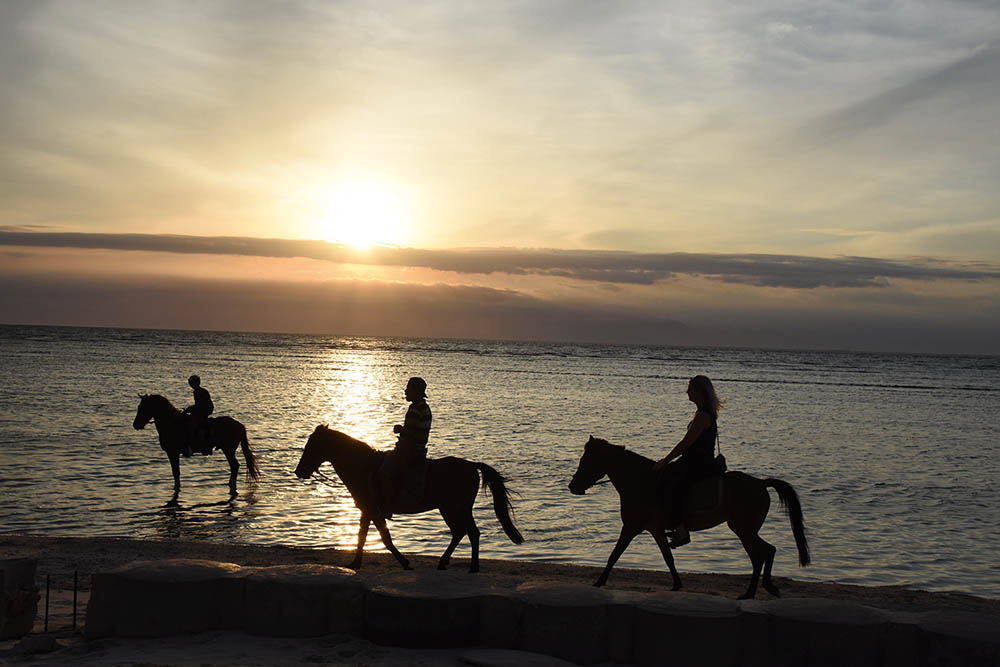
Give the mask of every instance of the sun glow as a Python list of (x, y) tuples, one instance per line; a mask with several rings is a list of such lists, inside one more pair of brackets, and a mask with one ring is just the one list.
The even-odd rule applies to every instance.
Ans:
[(344, 243), (363, 249), (378, 244), (399, 244), (403, 242), (408, 227), (412, 222), (410, 212), (401, 192), (390, 184), (374, 181), (342, 181), (318, 196), (318, 216), (313, 226), (315, 235), (328, 241)]

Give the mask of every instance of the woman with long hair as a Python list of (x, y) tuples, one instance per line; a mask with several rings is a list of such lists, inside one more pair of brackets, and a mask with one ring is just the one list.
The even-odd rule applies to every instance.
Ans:
[(698, 407), (682, 440), (663, 458), (654, 465), (654, 472), (658, 474), (657, 487), (663, 501), (667, 529), (672, 531), (671, 547), (682, 546), (690, 541), (689, 533), (682, 521), (684, 495), (693, 481), (716, 471), (714, 451), (718, 433), (717, 420), (721, 402), (710, 379), (703, 375), (697, 375), (689, 381), (687, 391), (688, 399)]

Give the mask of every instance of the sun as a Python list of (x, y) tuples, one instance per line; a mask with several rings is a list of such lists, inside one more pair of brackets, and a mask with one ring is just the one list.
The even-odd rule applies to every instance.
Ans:
[(325, 240), (347, 244), (360, 249), (366, 249), (378, 244), (400, 244), (404, 239), (411, 216), (399, 189), (387, 183), (363, 180), (339, 182), (321, 194), (317, 219), (314, 225), (316, 234)]

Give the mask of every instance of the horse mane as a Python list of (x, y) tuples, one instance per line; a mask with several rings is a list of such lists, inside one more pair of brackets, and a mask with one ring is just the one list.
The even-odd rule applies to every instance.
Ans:
[(592, 443), (610, 449), (631, 459), (643, 462), (654, 463), (653, 459), (650, 458), (636, 452), (629, 450), (624, 446), (613, 444), (604, 439), (591, 436), (592, 438)]
[(143, 398), (161, 405), (166, 405), (170, 409), (174, 411), (181, 412), (179, 408), (175, 407), (169, 399), (164, 396), (157, 394), (149, 394), (142, 397)]
[(314, 431), (314, 434), (318, 434), (327, 438), (331, 438), (342, 444), (346, 445), (350, 448), (364, 452), (369, 452), (375, 454), (384, 455), (384, 451), (375, 448), (362, 441), (337, 430), (330, 428), (328, 424), (319, 424)]

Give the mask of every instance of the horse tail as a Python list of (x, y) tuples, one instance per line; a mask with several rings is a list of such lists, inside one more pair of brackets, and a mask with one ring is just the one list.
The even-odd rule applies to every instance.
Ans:
[(773, 488), (777, 491), (781, 505), (788, 515), (798, 551), (800, 566), (810, 565), (810, 557), (806, 538), (801, 505), (797, 494), (791, 485), (779, 479), (769, 478), (762, 481), (765, 486)]
[(241, 448), (246, 461), (248, 479), (255, 481), (260, 480), (260, 474), (256, 455), (250, 447), (247, 436), (245, 426), (241, 426), (242, 430), (240, 442)]
[(492, 494), (495, 513), (505, 533), (514, 544), (522, 544), (524, 539), (517, 527), (512, 516), (513, 509), (511, 499), (511, 492), (505, 485), (506, 479), (497, 471), (486, 463), (473, 462), (474, 466), (482, 472), (482, 483), (483, 489), (489, 488)]

